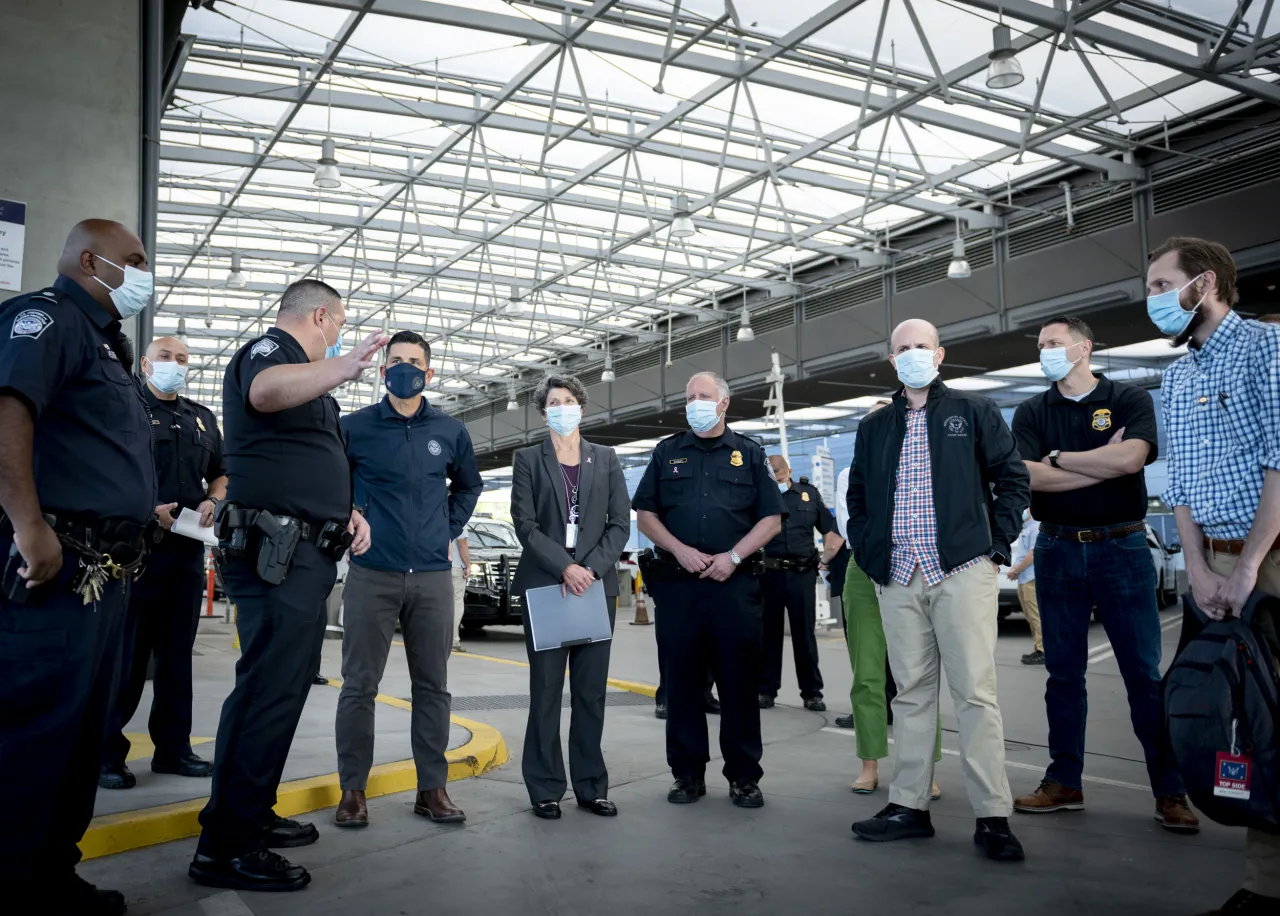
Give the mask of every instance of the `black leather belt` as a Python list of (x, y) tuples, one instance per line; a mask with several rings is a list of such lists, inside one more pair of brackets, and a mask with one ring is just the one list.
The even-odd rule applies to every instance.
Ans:
[(763, 562), (765, 569), (774, 570), (804, 572), (816, 570), (818, 566), (817, 562), (810, 558), (776, 557), (766, 556)]
[(1093, 543), (1119, 539), (1145, 530), (1145, 522), (1136, 522), (1103, 528), (1085, 529), (1067, 528), (1042, 522), (1039, 531), (1050, 537), (1080, 543)]

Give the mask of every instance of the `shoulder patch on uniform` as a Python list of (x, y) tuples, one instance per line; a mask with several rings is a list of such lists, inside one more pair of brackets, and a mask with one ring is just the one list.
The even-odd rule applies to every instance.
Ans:
[(251, 349), (250, 358), (254, 358), (259, 355), (268, 356), (274, 352), (279, 348), (279, 344), (272, 340), (264, 338), (255, 343)]
[(53, 322), (53, 318), (47, 313), (38, 309), (26, 309), (19, 313), (14, 320), (11, 331), (11, 339), (22, 337), (29, 337), (36, 340)]

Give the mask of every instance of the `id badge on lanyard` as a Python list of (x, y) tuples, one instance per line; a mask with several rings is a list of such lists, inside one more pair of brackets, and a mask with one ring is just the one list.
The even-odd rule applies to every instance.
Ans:
[(1249, 800), (1252, 771), (1250, 755), (1237, 748), (1236, 741), (1237, 722), (1233, 720), (1231, 744), (1229, 751), (1216, 753), (1214, 775), (1213, 792), (1215, 796), (1245, 800)]
[(565, 548), (572, 549), (576, 547), (579, 526), (575, 523), (568, 523), (565, 527)]

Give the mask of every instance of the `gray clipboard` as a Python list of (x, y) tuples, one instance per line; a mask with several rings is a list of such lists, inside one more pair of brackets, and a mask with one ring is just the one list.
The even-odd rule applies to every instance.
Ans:
[(535, 651), (539, 651), (610, 640), (612, 635), (603, 583), (596, 579), (580, 598), (570, 591), (562, 596), (560, 584), (530, 589), (525, 592), (525, 615)]

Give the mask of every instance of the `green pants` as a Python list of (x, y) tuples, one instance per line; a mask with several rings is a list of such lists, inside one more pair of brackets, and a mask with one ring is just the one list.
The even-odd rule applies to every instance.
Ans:
[[(852, 559), (848, 565), (842, 597), (842, 605), (846, 621), (846, 639), (853, 679), (850, 696), (859, 760), (877, 760), (888, 756), (887, 734), (886, 679), (886, 642), (874, 584)], [(934, 759), (941, 759), (941, 728), (939, 719)]]

